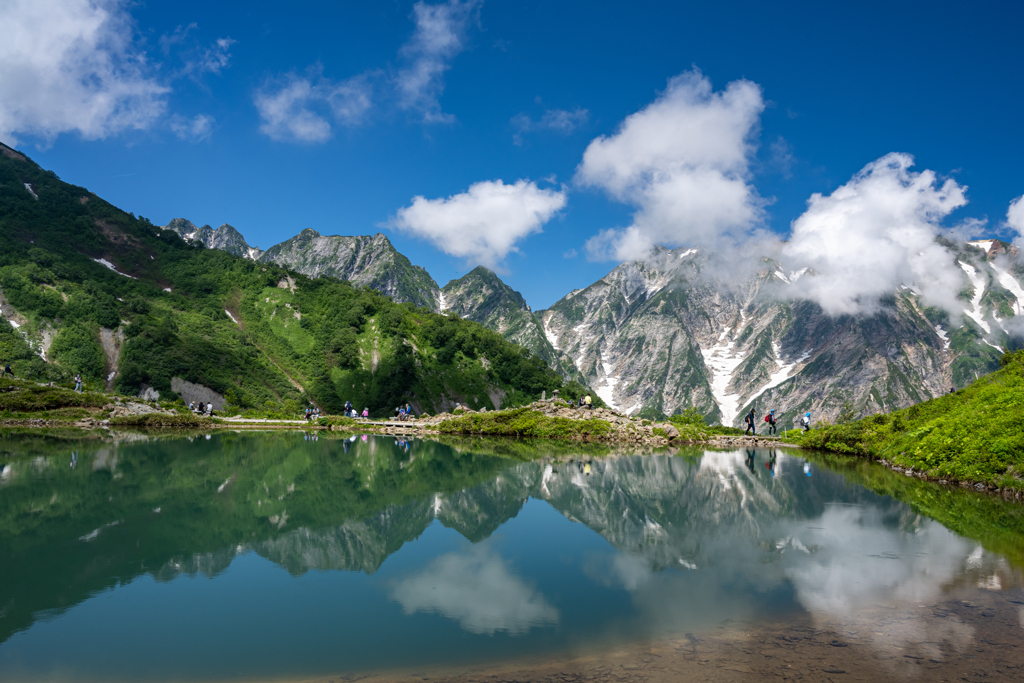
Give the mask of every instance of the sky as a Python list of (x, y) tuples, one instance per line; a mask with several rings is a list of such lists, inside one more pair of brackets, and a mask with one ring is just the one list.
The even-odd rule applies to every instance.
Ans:
[(961, 285), (962, 274), (930, 247), (936, 234), (1020, 240), (1024, 226), (1024, 149), (1024, 44), (1018, 39), (1024, 8), (1019, 2), (703, 3), (500, 0), (337, 2), (126, 2), (118, 0), (0, 0), (0, 137), (61, 177), (161, 226), (177, 216), (215, 227), (228, 222), (263, 250), (310, 227), (325, 235), (383, 234), (442, 286), (481, 263), (495, 270), (537, 310), (598, 279), (623, 260), (643, 257), (656, 244), (707, 248), (738, 256), (766, 250), (824, 275), (803, 292), (836, 313), (868, 310), (886, 287), (912, 282), (940, 301)]

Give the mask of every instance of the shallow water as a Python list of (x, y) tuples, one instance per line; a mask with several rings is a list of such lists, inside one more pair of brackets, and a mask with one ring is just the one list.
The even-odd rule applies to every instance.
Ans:
[[(617, 665), (648, 680), (680, 673), (689, 666), (748, 676), (766, 662), (799, 679), (842, 666), (853, 675), (879, 670), (926, 678), (928, 666), (992, 666), (1008, 676), (1024, 643), (1024, 519), (1020, 506), (904, 478), (872, 465), (822, 459), (784, 450), (686, 451), (631, 455), (606, 449), (501, 441), (410, 441), (371, 436), (346, 439), (285, 433), (73, 439), (5, 434), (0, 443), (0, 678), (7, 680), (204, 680), (374, 676), (431, 678), (530, 665), (519, 681)], [(797, 660), (769, 655), (800, 634)], [(1006, 652), (985, 656), (995, 631)], [(651, 662), (680, 658), (660, 674)]]

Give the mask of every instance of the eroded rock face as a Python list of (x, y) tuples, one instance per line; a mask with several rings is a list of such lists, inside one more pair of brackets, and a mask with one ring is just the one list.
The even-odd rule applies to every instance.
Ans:
[(163, 228), (172, 230), (187, 241), (199, 243), (207, 248), (223, 250), (233, 255), (257, 261), (263, 253), (259, 248), (249, 246), (242, 235), (232, 226), (224, 224), (215, 230), (208, 225), (197, 227), (186, 219), (176, 218)]
[(171, 382), (171, 386), (172, 390), (181, 396), (187, 406), (193, 401), (204, 405), (212, 404), (215, 410), (222, 410), (225, 403), (225, 398), (221, 395), (213, 390), (205, 386), (189, 382), (178, 377), (172, 377)]
[(306, 229), (295, 237), (271, 247), (259, 259), (287, 267), (310, 277), (330, 276), (349, 281), (357, 285), (369, 287), (389, 296), (397, 302), (409, 302), (433, 311), (438, 311), (439, 287), (424, 269), (414, 265), (394, 248), (386, 236), (380, 233), (372, 236), (323, 236), (314, 230)]
[(947, 245), (965, 271), (964, 314), (962, 320), (950, 320), (947, 313), (927, 308), (913, 290), (902, 288), (871, 317), (829, 317), (812, 302), (786, 300), (783, 286), (806, 273), (786, 273), (766, 258), (763, 271), (725, 283), (706, 273), (707, 258), (693, 249), (657, 249), (648, 261), (622, 264), (589, 288), (574, 291), (538, 316), (551, 346), (567, 355), (607, 404), (630, 414), (671, 414), (692, 405), (725, 424), (738, 425), (752, 406), (759, 421), (773, 408), (784, 427), (809, 410), (815, 419), (834, 419), (845, 410), (855, 415), (898, 409), (944, 393), (997, 368), (1002, 351), (1011, 341), (1009, 318), (1020, 314), (1024, 301), (1024, 269), (1017, 254), (1002, 262), (1009, 252), (986, 242)]

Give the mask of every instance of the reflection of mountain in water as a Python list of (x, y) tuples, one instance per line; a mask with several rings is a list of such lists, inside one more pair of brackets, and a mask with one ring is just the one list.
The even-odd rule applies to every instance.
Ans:
[[(409, 450), (388, 439), (307, 441), (295, 434), (251, 435), (224, 434), (210, 440), (156, 439), (135, 443), (32, 443), (5, 472), (0, 484), (0, 547), (12, 551), (0, 564), (0, 605), (8, 605), (0, 627), (0, 641), (32, 622), (39, 611), (68, 608), (98, 591), (147, 573), (162, 581), (184, 574), (217, 575), (240, 554), (253, 551), (297, 575), (311, 569), (374, 572), (391, 555), (437, 520), (475, 543), (488, 538), (503, 523), (515, 517), (530, 498), (544, 500), (565, 515), (602, 535), (620, 553), (610, 574), (631, 590), (641, 589), (654, 570), (690, 568), (737, 572), (749, 563), (763, 580), (780, 581), (795, 571), (787, 558), (812, 552), (808, 521), (836, 519), (835, 526), (854, 536), (858, 526), (892, 530), (890, 542), (930, 524), (893, 498), (878, 496), (832, 472), (815, 470), (814, 477), (803, 476), (802, 461), (779, 455), (771, 472), (769, 452), (703, 453), (602, 458), (589, 462), (546, 459), (528, 462), (458, 450), (436, 442), (416, 441)], [(870, 510), (871, 518), (828, 517), (838, 505)], [(765, 549), (775, 558), (773, 568), (763, 567)], [(79, 455), (76, 469), (67, 466), (72, 449)], [(18, 453), (18, 442), (7, 440), (6, 451)], [(990, 572), (985, 559), (974, 572)], [(972, 551), (964, 544), (953, 555)], [(818, 586), (809, 574), (804, 584)], [(538, 601), (537, 614), (548, 614)]]

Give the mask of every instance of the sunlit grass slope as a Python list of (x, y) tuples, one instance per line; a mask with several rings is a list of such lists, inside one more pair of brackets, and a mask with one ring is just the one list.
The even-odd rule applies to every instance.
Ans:
[(798, 441), (802, 446), (886, 459), (896, 465), (912, 468), (934, 478), (965, 482), (978, 482), (1001, 488), (1024, 489), (1024, 350), (1004, 355), (1001, 370), (981, 378), (958, 392), (887, 414), (879, 414), (845, 424), (827, 425), (799, 436)]

